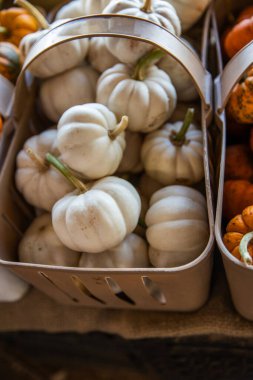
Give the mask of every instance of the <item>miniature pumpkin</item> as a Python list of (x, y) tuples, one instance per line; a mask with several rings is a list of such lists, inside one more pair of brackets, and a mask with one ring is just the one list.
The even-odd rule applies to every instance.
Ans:
[(79, 263), (79, 267), (92, 268), (146, 268), (150, 266), (149, 262), (148, 253), (148, 249), (146, 241), (137, 235), (133, 233), (131, 233), (119, 244), (115, 247), (108, 250), (104, 252), (93, 254), (95, 253), (82, 253)]
[(28, 283), (24, 281), (20, 278), (16, 276), (8, 269), (4, 267), (0, 267), (0, 302), (14, 302), (20, 300), (25, 294), (29, 289), (29, 287)]
[(14, 8), (4, 9), (0, 11), (0, 41), (10, 42), (17, 46), (18, 46), (22, 38), (26, 35), (34, 32), (38, 30), (39, 26), (38, 21), (23, 8)]
[(252, 265), (253, 261), (253, 244), (251, 243), (247, 249), (248, 243), (252, 240), (253, 236), (253, 206), (251, 205), (244, 209), (241, 214), (237, 215), (232, 219), (229, 222), (226, 228), (226, 233), (223, 237), (224, 244), (229, 251), (234, 256), (238, 259), (243, 262), (247, 265)]
[(129, 119), (129, 130), (135, 132), (150, 132), (158, 128), (170, 117), (174, 110), (176, 105), (177, 97), (175, 89), (168, 75), (152, 63), (164, 54), (158, 50), (154, 50), (141, 59), (134, 69), (124, 64), (118, 64), (107, 70), (100, 76), (97, 86), (97, 94), (96, 101), (105, 105), (120, 118), (124, 115), (128, 115)]
[(227, 107), (228, 116), (229, 116), (239, 123), (252, 124), (253, 122), (253, 68), (251, 68), (246, 74), (245, 78), (239, 83), (235, 86), (230, 96)]
[(227, 147), (226, 151), (225, 172), (225, 179), (242, 179), (249, 180), (253, 179), (253, 160), (252, 153), (247, 145), (232, 145)]
[(85, 14), (85, 15), (89, 15), (102, 13), (102, 12), (106, 6), (110, 3), (111, 0), (83, 0), (83, 6)]
[(21, 69), (21, 65), (20, 54), (19, 49), (14, 45), (8, 42), (0, 42), (0, 74), (4, 76), (6, 78), (14, 83), (15, 83)]
[(224, 182), (223, 206), (223, 216), (225, 220), (229, 220), (238, 214), (240, 214), (244, 208), (248, 207), (249, 205), (253, 204), (253, 185), (249, 181), (243, 180), (228, 180)]
[(164, 0), (170, 3), (175, 9), (178, 15), (182, 25), (182, 30), (185, 31), (191, 28), (198, 20), (203, 14), (209, 4), (211, 0), (193, 0), (195, 1), (189, 0)]
[(80, 253), (75, 252), (64, 246), (58, 238), (54, 231), (51, 220), (51, 214), (45, 213), (34, 219), (22, 238), (19, 245), (18, 251), (19, 257), (19, 261), (26, 263), (61, 266), (74, 267), (78, 266), (80, 257)]
[[(184, 101), (186, 102), (194, 100), (198, 98), (198, 93), (194, 85), (193, 80), (190, 75), (181, 64), (172, 57), (167, 54), (158, 62), (158, 67), (165, 71), (169, 76), (176, 90), (178, 99), (180, 101)], [(192, 50), (194, 50), (190, 43), (185, 39), (181, 38)]]
[(47, 79), (42, 82), (40, 88), (39, 96), (42, 108), (46, 116), (52, 121), (57, 122), (66, 110), (75, 105), (87, 103), (92, 103), (95, 101), (96, 93), (96, 84), (98, 76), (95, 70), (88, 66), (76, 67), (58, 75)]
[(15, 175), (15, 179), (17, 188), (22, 194), (28, 203), (36, 207), (49, 211), (51, 210), (55, 202), (66, 194), (73, 190), (73, 188), (68, 181), (46, 163), (45, 158), (45, 154), (48, 152), (58, 155), (59, 153), (55, 146), (55, 142), (57, 133), (56, 129), (50, 129), (28, 139), (25, 143), (23, 148), (19, 153), (17, 157), (17, 169)]
[(102, 104), (92, 103), (83, 105), (75, 106), (67, 110), (62, 116), (58, 124), (57, 146), (61, 154), (62, 160), (72, 169), (91, 179), (97, 179), (114, 173), (119, 165), (123, 155), (123, 151), (126, 145), (125, 140), (124, 131), (129, 121), (125, 115), (118, 124), (114, 113)]
[(177, 122), (173, 124), (168, 123), (158, 130), (147, 135), (142, 146), (141, 155), (146, 173), (152, 178), (164, 185), (169, 185), (178, 183), (191, 185), (200, 181), (204, 176), (202, 131), (199, 130), (195, 125), (191, 124), (193, 118), (194, 110), (190, 108), (186, 115), (184, 122)]
[(229, 30), (225, 33), (223, 41), (224, 46), (224, 50), (228, 57), (231, 58), (238, 52), (246, 45), (253, 40), (253, 16), (252, 7), (248, 8), (250, 9), (245, 9), (241, 15), (239, 15), (235, 25)]
[(141, 171), (143, 166), (142, 166), (140, 154), (141, 152), (141, 146), (143, 141), (143, 137), (140, 133), (136, 133), (126, 130), (125, 134), (126, 146), (119, 166), (117, 170), (118, 173), (136, 173)]
[[(85, 38), (66, 42), (55, 47), (45, 52), (34, 60), (29, 67), (29, 71), (35, 76), (41, 78), (46, 78), (54, 76), (67, 70), (79, 65), (83, 62), (88, 51), (89, 41)], [(38, 16), (43, 20), (42, 27), (43, 30), (39, 31), (35, 34), (29, 35), (24, 38), (20, 44), (20, 48), (24, 58), (27, 56), (32, 46), (50, 30), (63, 23), (61, 19), (49, 25), (46, 20), (42, 15)], [(53, 35), (51, 39), (52, 44), (58, 41), (58, 35)], [(30, 3), (26, 4), (27, 8), (34, 13), (35, 9)]]
[(80, 17), (85, 15), (83, 4), (83, 1), (79, 0), (73, 0), (75, 1), (71, 1), (61, 7), (56, 14), (55, 19), (56, 20), (57, 20)]
[[(165, 1), (161, 0), (117, 0), (112, 0), (106, 8), (102, 12), (106, 14), (109, 13), (133, 16), (152, 21), (162, 26), (167, 29), (173, 34), (179, 36), (181, 33), (181, 27), (180, 22), (174, 7)], [(105, 41), (110, 52), (122, 62), (128, 64), (134, 64), (145, 54), (154, 48), (151, 44), (129, 39), (107, 37)]]
[(90, 39), (88, 56), (89, 62), (93, 68), (97, 70), (98, 72), (102, 73), (116, 64), (120, 62), (119, 61), (116, 57), (112, 55), (106, 46), (104, 37), (94, 37)]
[(145, 221), (147, 226), (146, 236), (150, 245), (149, 252), (150, 261), (156, 267), (177, 267), (188, 263), (194, 260), (202, 253), (206, 246), (209, 238), (209, 227), (207, 217), (206, 202), (204, 196), (196, 190), (188, 187), (180, 186), (168, 186), (154, 193), (150, 201), (150, 207), (146, 215)]
[(140, 197), (134, 187), (128, 182), (120, 178), (114, 177), (106, 177), (98, 181), (94, 182), (90, 189), (72, 175), (63, 164), (48, 154), (47, 157), (48, 161), (54, 165), (76, 186), (77, 190), (67, 195), (55, 204), (52, 211), (52, 220), (54, 229), (57, 235), (64, 245), (71, 249), (81, 252), (95, 253), (102, 252), (114, 247), (124, 240), (126, 236), (132, 232), (137, 225), (140, 213), (141, 205)]

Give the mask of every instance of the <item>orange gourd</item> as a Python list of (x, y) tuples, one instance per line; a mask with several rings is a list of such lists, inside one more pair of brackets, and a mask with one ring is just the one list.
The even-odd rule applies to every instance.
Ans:
[(12, 7), (13, 8), (5, 9), (0, 11), (0, 41), (4, 41), (12, 43), (18, 47), (22, 38), (26, 35), (34, 32), (38, 30), (39, 26), (37, 21), (34, 16), (28, 13), (28, 11), (22, 8), (18, 8)]
[(3, 119), (1, 115), (0, 116), (0, 139), (2, 134), (3, 128)]
[(225, 179), (244, 179), (249, 181), (253, 180), (253, 160), (252, 153), (249, 147), (246, 145), (240, 144), (242, 145), (234, 145), (228, 146), (226, 150), (225, 173)]
[(253, 39), (253, 7), (251, 6), (247, 8), (239, 15), (235, 25), (228, 31), (226, 31), (223, 41), (224, 50), (228, 57), (231, 58), (240, 50), (246, 45)]
[(223, 242), (225, 246), (228, 250), (234, 256), (241, 261), (248, 265), (252, 265), (253, 261), (253, 245), (251, 241), (253, 237), (253, 206), (251, 205), (242, 211), (242, 213), (237, 215), (232, 219), (229, 222), (226, 228), (226, 233), (223, 237)]
[(6, 42), (0, 42), (0, 74), (2, 75), (9, 80), (15, 83), (21, 69), (21, 63), (20, 52), (18, 48), (14, 45), (10, 43)]
[(243, 209), (253, 204), (253, 185), (249, 181), (243, 180), (228, 180), (224, 183), (223, 206), (223, 216), (225, 220), (230, 220), (236, 215), (241, 213)]
[(227, 107), (228, 116), (232, 118), (239, 123), (248, 124), (253, 123), (253, 68), (251, 68), (246, 74), (245, 78), (239, 83), (235, 86), (229, 99)]

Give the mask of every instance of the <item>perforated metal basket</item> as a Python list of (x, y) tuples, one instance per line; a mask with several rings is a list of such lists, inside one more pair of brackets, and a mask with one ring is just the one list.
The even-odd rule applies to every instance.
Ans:
[[(216, 215), (215, 228), (215, 235), (222, 257), (234, 306), (241, 315), (250, 320), (253, 320), (253, 303), (251, 299), (251, 290), (253, 286), (253, 268), (249, 268), (232, 256), (223, 243), (222, 237), (224, 232), (224, 227), (222, 224), (222, 213), (223, 199), (224, 179), (225, 165), (226, 143), (226, 115), (225, 108), (233, 88), (247, 70), (253, 63), (253, 42), (249, 44), (230, 60), (223, 69), (223, 63), (219, 38), (218, 28), (222, 25), (225, 15), (224, 11), (222, 11), (223, 5), (223, 1), (217, 1), (215, 7), (212, 17), (213, 21), (219, 67), (219, 74), (215, 80), (216, 125), (219, 129), (221, 136), (221, 154), (219, 172), (219, 183)], [(252, 1), (242, 1), (239, 3), (231, 0), (232, 10), (237, 12), (244, 7), (248, 5), (252, 5)]]
[[(208, 128), (212, 114), (211, 98), (212, 84), (211, 77), (198, 57), (178, 38), (171, 34), (165, 29), (151, 22), (127, 16), (107, 15), (84, 17), (69, 21), (53, 29), (37, 42), (26, 61), (17, 85), (13, 116), (17, 129), (0, 177), (0, 218), (0, 265), (5, 266), (24, 279), (59, 302), (94, 307), (127, 308), (179, 311), (192, 311), (201, 307), (208, 299), (212, 267), (212, 251), (214, 243), (212, 197), (210, 184), (208, 142)], [(141, 269), (86, 269), (27, 264), (16, 262), (17, 247), (23, 231), (31, 220), (31, 211), (15, 188), (13, 179), (14, 175), (16, 155), (29, 135), (29, 121), (34, 112), (36, 85), (30, 75), (26, 71), (29, 67), (30, 63), (47, 50), (57, 45), (73, 39), (93, 37), (95, 36), (108, 36), (128, 38), (148, 42), (172, 55), (180, 62), (190, 74), (194, 81), (201, 99), (204, 152), (205, 185), (210, 235), (208, 243), (204, 251), (195, 261), (181, 267), (169, 269), (157, 268)], [(206, 60), (210, 14), (208, 13), (205, 22), (203, 33), (202, 55), (204, 64)], [(57, 38), (57, 44), (52, 44), (52, 40)]]

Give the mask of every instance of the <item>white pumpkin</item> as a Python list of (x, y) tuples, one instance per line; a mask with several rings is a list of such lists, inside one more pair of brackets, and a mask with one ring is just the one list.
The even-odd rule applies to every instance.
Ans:
[(83, 7), (86, 15), (89, 15), (102, 13), (103, 9), (109, 4), (111, 0), (81, 0), (83, 3)]
[(203, 137), (202, 132), (195, 125), (191, 124), (191, 118), (186, 117), (185, 122), (177, 122), (173, 124), (167, 123), (160, 129), (146, 136), (142, 148), (141, 155), (145, 170), (148, 175), (157, 181), (164, 185), (181, 184), (192, 185), (202, 180), (204, 176), (203, 153)]
[(211, 1), (212, 0), (164, 0), (171, 4), (175, 8), (178, 15), (180, 19), (182, 26), (182, 31), (186, 31), (187, 30), (193, 25), (197, 22), (197, 21), (202, 15)]
[(124, 130), (127, 126), (128, 120), (126, 116), (122, 118), (121, 122), (118, 125), (115, 115), (108, 108), (101, 104), (95, 103), (81, 105), (72, 107), (65, 112), (58, 123), (57, 146), (61, 154), (62, 160), (72, 169), (80, 173), (85, 177), (91, 179), (97, 179), (114, 173), (117, 169), (122, 158), (126, 143), (125, 144)]
[[(158, 67), (165, 71), (169, 75), (172, 82), (176, 90), (178, 99), (180, 101), (186, 101), (186, 102), (195, 100), (198, 96), (198, 93), (196, 89), (192, 78), (190, 75), (180, 63), (176, 61), (173, 57), (167, 54), (158, 62)], [(185, 39), (182, 39), (190, 48), (194, 51), (193, 47)]]
[(22, 238), (19, 245), (18, 251), (19, 257), (19, 261), (26, 263), (61, 266), (74, 267), (78, 266), (80, 257), (80, 253), (75, 252), (64, 246), (58, 238), (54, 231), (51, 220), (51, 215), (45, 212), (44, 214), (34, 219)]
[[(102, 13), (111, 13), (123, 15), (128, 15), (137, 17), (152, 21), (166, 28), (173, 34), (179, 36), (181, 33), (181, 28), (180, 21), (174, 8), (165, 1), (161, 0), (112, 0), (107, 7), (106, 6)], [(108, 48), (113, 55), (118, 58), (121, 62), (129, 64), (134, 64), (138, 59), (149, 51), (154, 47), (150, 44), (128, 39), (106, 37), (106, 43)]]
[(56, 149), (55, 144), (57, 132), (55, 129), (50, 129), (28, 139), (19, 153), (17, 157), (17, 167), (15, 175), (15, 180), (17, 188), (29, 204), (44, 210), (50, 211), (57, 200), (61, 198), (66, 194), (73, 191), (73, 186), (62, 176), (52, 168), (47, 165), (45, 161), (45, 156), (48, 151), (55, 155), (59, 155), (59, 151)]
[(143, 196), (149, 200), (154, 193), (162, 187), (161, 183), (160, 183), (149, 176), (145, 173), (144, 172), (140, 178), (138, 185), (140, 192)]
[(127, 236), (122, 242), (115, 247), (108, 250), (104, 252), (93, 254), (95, 253), (82, 253), (79, 264), (79, 267), (92, 268), (145, 268), (150, 266), (149, 262), (148, 251), (148, 247), (146, 241), (137, 235), (133, 233)]
[(209, 238), (209, 227), (207, 217), (206, 202), (204, 196), (196, 190), (185, 186), (168, 186), (154, 193), (150, 202), (150, 206), (145, 219), (147, 227), (146, 236), (150, 245), (149, 254), (151, 262), (155, 267), (177, 267), (188, 263), (194, 260), (202, 253), (206, 246)]
[(133, 186), (125, 180), (115, 177), (107, 177), (94, 183), (91, 189), (81, 193), (77, 191), (67, 195), (55, 204), (52, 211), (52, 219), (55, 232), (64, 245), (74, 250), (81, 252), (95, 253), (104, 251), (114, 247), (122, 241), (130, 233), (134, 230), (138, 222), (141, 206), (140, 198), (137, 192)]
[(143, 137), (140, 133), (136, 133), (126, 130), (125, 135), (126, 145), (126, 149), (125, 149), (119, 166), (117, 170), (118, 173), (137, 173), (141, 171), (143, 167), (140, 156), (142, 143), (143, 141)]
[(118, 59), (112, 55), (106, 46), (104, 37), (94, 37), (90, 39), (88, 56), (89, 62), (97, 71), (101, 73), (110, 68), (116, 64), (120, 62)]
[(66, 19), (71, 18), (75, 18), (80, 17), (85, 15), (83, 4), (83, 1), (79, 0), (73, 0), (66, 4), (61, 7), (57, 13), (55, 17), (55, 20)]
[(98, 80), (97, 89), (97, 102), (104, 104), (120, 118), (124, 115), (129, 116), (129, 123), (128, 130), (135, 132), (150, 132), (160, 127), (171, 115), (175, 109), (177, 98), (175, 89), (168, 75), (163, 71), (159, 69), (153, 64), (146, 69), (144, 77), (140, 80), (139, 74), (133, 78), (132, 70), (129, 66), (122, 64), (117, 64), (103, 73)]
[(10, 270), (5, 268), (6, 267), (0, 267), (0, 302), (15, 302), (21, 299), (25, 294), (28, 291), (29, 287), (28, 283), (27, 283), (20, 278), (14, 275)]
[(54, 77), (44, 80), (41, 84), (39, 93), (39, 97), (43, 112), (51, 120), (57, 123), (63, 113), (72, 106), (87, 103), (91, 103), (95, 101), (96, 93), (96, 83), (98, 78), (98, 74), (94, 69), (87, 65), (87, 66), (76, 67)]
[[(89, 42), (87, 38), (65, 42), (47, 51), (35, 59), (29, 66), (29, 70), (35, 77), (44, 78), (48, 78), (64, 72), (81, 64), (84, 60), (88, 52)], [(61, 19), (51, 24), (48, 30), (43, 30), (33, 33), (27, 35), (21, 40), (20, 47), (22, 55), (25, 59), (34, 44), (41, 38), (51, 29), (63, 23)], [(52, 37), (52, 43), (57, 42), (59, 37), (56, 35)]]

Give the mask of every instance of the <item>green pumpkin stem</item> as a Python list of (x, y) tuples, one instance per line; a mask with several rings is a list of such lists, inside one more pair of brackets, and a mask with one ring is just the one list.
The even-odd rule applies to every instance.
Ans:
[(26, 153), (29, 157), (36, 165), (40, 171), (44, 171), (48, 170), (48, 166), (46, 161), (40, 156), (36, 153), (29, 147), (25, 148), (25, 150)]
[(189, 108), (187, 111), (186, 115), (181, 128), (178, 132), (173, 131), (170, 136), (170, 141), (176, 145), (183, 145), (185, 141), (185, 136), (193, 120), (195, 111), (193, 108)]
[(239, 251), (241, 255), (243, 261), (247, 266), (249, 265), (251, 266), (253, 262), (252, 258), (249, 253), (248, 250), (248, 245), (253, 238), (253, 232), (248, 232), (250, 233), (245, 234), (242, 239), (239, 246)]
[(63, 164), (60, 160), (51, 154), (47, 152), (46, 157), (46, 161), (60, 172), (74, 187), (82, 193), (84, 193), (89, 190), (88, 189), (86, 185), (72, 174), (67, 166)]
[(18, 5), (23, 8), (27, 10), (36, 20), (41, 29), (47, 29), (49, 28), (49, 24), (46, 19), (42, 14), (36, 7), (26, 0), (14, 0), (14, 4)]
[(108, 133), (110, 138), (113, 139), (117, 138), (117, 136), (121, 133), (127, 128), (128, 124), (128, 116), (123, 116), (121, 119), (121, 120), (116, 126), (114, 130), (110, 130)]
[(167, 54), (163, 51), (159, 49), (155, 49), (150, 52), (147, 53), (147, 54), (140, 58), (135, 67), (133, 72), (132, 79), (137, 80), (143, 81), (146, 77), (146, 72), (149, 67), (157, 62)]
[(141, 9), (143, 12), (147, 13), (151, 13), (152, 11), (152, 0), (144, 0), (144, 3), (142, 8)]

